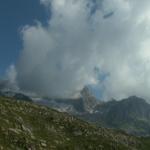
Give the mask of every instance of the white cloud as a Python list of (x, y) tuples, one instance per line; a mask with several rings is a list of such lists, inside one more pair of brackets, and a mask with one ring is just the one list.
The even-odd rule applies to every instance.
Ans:
[[(150, 86), (150, 52), (149, 50), (150, 20), (149, 16), (150, 12), (150, 1), (146, 0), (141, 1), (137, 0), (130, 1), (128, 0), (106, 0), (102, 1), (98, 0), (95, 2), (91, 0), (41, 0), (41, 3), (51, 10), (52, 14), (47, 27), (43, 26), (39, 23), (33, 26), (27, 26), (22, 30), (23, 42), (23, 50), (19, 61), (16, 66), (17, 72), (17, 81), (22, 89), (38, 93), (42, 95), (65, 97), (70, 97), (78, 94), (78, 93), (86, 84), (92, 84), (101, 83), (98, 87), (103, 88), (103, 98), (108, 99), (112, 97), (116, 98), (120, 98), (132, 95), (141, 96), (145, 98), (150, 98), (149, 90)], [(102, 73), (110, 74), (105, 80), (98, 82), (94, 71), (96, 65)], [(102, 16), (109, 14), (110, 12), (114, 12), (112, 16), (105, 18)], [(91, 14), (94, 5), (100, 5), (95, 7), (96, 11)]]

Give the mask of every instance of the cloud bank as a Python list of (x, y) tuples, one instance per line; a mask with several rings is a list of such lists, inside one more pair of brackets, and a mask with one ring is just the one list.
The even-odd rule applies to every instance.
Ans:
[(32, 26), (28, 25), (23, 28), (21, 33), (23, 42), (23, 49), (17, 64), (15, 67), (17, 74), (16, 79), (20, 89), (52, 97), (73, 97), (78, 96), (80, 90), (86, 85), (92, 85), (99, 89), (100, 92), (103, 99), (110, 99), (111, 97), (119, 99), (128, 96), (135, 95), (150, 99), (149, 89), (150, 89), (150, 0), (110, 0), (40, 0), (41, 4), (45, 6), (49, 11), (51, 17), (47, 20), (47, 26), (44, 26), (39, 22)]

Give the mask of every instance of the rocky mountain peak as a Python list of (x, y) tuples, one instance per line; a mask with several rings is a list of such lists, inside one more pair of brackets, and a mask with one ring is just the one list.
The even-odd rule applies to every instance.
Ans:
[(98, 100), (96, 98), (89, 89), (88, 87), (84, 87), (82, 91), (81, 90), (81, 94), (82, 98), (85, 111), (92, 113), (93, 111), (93, 110), (98, 103)]

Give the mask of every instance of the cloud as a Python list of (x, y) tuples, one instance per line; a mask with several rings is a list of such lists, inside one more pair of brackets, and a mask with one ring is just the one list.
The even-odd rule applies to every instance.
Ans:
[(0, 79), (0, 90), (3, 90), (1, 91), (6, 90), (7, 91), (8, 90), (15, 91), (19, 91), (19, 87), (18, 87), (16, 78), (17, 76), (17, 72), (14, 65), (10, 65), (10, 66), (6, 71), (6, 78), (4, 79)]
[[(149, 90), (150, 86), (150, 53), (149, 49), (150, 45), (150, 1), (146, 0), (141, 1), (139, 0), (111, 0), (84, 0), (41, 0), (41, 4), (45, 5), (46, 9), (49, 9), (51, 18), (47, 20), (48, 24), (47, 26), (43, 26), (40, 22), (33, 26), (27, 25), (22, 30), (23, 50), (16, 66), (17, 76), (17, 81), (20, 88), (26, 91), (31, 91), (43, 95), (54, 97), (73, 97), (78, 96), (80, 90), (86, 85), (94, 84), (101, 91), (102, 98), (109, 99), (112, 97), (117, 98), (121, 98), (133, 95), (141, 96), (145, 98), (150, 98)], [(100, 73), (95, 73), (95, 67), (97, 67)], [(107, 78), (102, 76), (107, 73)]]

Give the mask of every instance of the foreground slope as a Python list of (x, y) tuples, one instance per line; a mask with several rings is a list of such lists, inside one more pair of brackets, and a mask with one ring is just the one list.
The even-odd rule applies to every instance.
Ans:
[(140, 139), (125, 134), (121, 132), (110, 130), (102, 128), (98, 128), (69, 115), (65, 113), (60, 113), (51, 109), (37, 105), (28, 102), (18, 101), (11, 99), (0, 97), (0, 149), (9, 150), (17, 150), (15, 149), (22, 150), (54, 150), (104, 150), (111, 150), (115, 149), (120, 150), (138, 150), (142, 150), (142, 148), (147, 149), (146, 145), (150, 142), (143, 140), (146, 144), (144, 146)]

